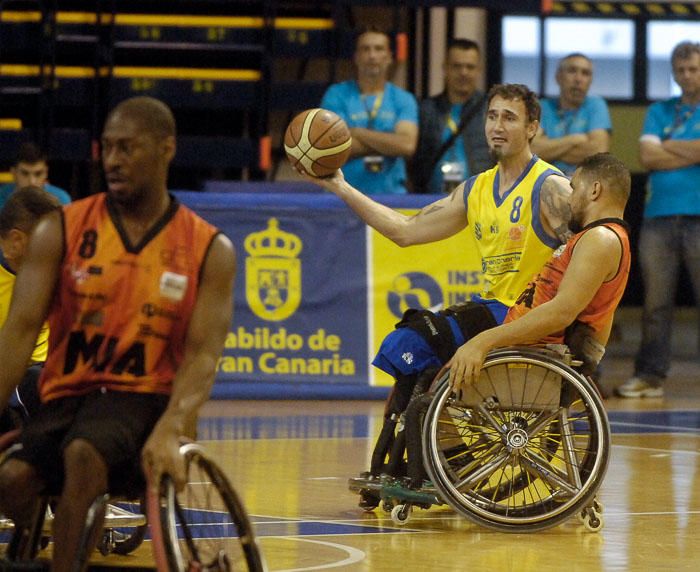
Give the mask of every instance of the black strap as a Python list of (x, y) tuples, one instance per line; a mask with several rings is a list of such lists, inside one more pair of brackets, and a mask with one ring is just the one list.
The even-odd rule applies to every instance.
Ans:
[(470, 339), (483, 331), (497, 326), (498, 325), (491, 311), (483, 304), (471, 301), (467, 301), (462, 303), (453, 305), (444, 310), (444, 314), (453, 316), (456, 319), (463, 334), (466, 340)]
[(462, 115), (456, 131), (446, 140), (443, 143), (438, 150), (437, 154), (433, 158), (430, 163), (430, 168), (425, 172), (429, 173), (433, 172), (443, 154), (450, 148), (469, 122), (475, 115), (486, 98), (486, 94), (483, 94), (473, 102), (470, 108), (464, 113)]
[(402, 320), (395, 325), (396, 329), (407, 327), (415, 330), (424, 338), (436, 354), (442, 363), (446, 363), (452, 356), (457, 349), (456, 342), (449, 323), (446, 317), (440, 314), (434, 313), (428, 310), (409, 309), (404, 312)]

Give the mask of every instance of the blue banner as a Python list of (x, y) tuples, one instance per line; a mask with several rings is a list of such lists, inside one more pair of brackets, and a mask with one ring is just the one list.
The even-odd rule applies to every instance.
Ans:
[[(350, 385), (366, 388), (368, 382), (366, 246), (365, 227), (341, 202), (321, 195), (285, 195), (276, 197), (240, 194), (230, 195), (177, 193), (180, 199), (227, 235), (236, 247), (238, 261), (234, 317), (218, 368), (215, 395), (264, 395), (288, 398), (299, 393), (333, 394), (333, 385)], [(322, 384), (322, 388), (307, 387)]]
[[(176, 193), (182, 202), (223, 231), (233, 241), (237, 252), (237, 274), (234, 316), (217, 373), (213, 396), (223, 398), (334, 398), (385, 398), (393, 381), (370, 366), (376, 348), (398, 320), (406, 305), (429, 308), (466, 299), (480, 287), (480, 261), (466, 231), (446, 241), (401, 249), (366, 226), (339, 198), (327, 193), (265, 193), (263, 184), (254, 192), (236, 192)], [(411, 213), (438, 198), (425, 195), (375, 197), (385, 205)], [(271, 190), (285, 187), (280, 183), (267, 186)]]

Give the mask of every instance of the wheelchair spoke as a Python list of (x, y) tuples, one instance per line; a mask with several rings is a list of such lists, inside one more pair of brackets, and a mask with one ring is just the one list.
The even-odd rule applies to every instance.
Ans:
[(532, 471), (543, 481), (556, 487), (564, 489), (573, 496), (580, 490), (566, 480), (567, 475), (563, 474), (557, 468), (553, 466), (546, 460), (532, 451), (529, 451), (522, 456), (525, 462), (525, 467), (528, 471)]
[(506, 431), (502, 424), (500, 424), (486, 407), (484, 403), (480, 403), (477, 408), (479, 412), (489, 423), (495, 431), (498, 434), (502, 437), (504, 437)]
[(528, 426), (527, 430), (528, 438), (532, 439), (535, 437), (549, 425), (551, 424), (552, 420), (556, 419), (558, 415), (558, 410), (548, 412), (542, 412), (536, 419), (536, 423)]
[(563, 409), (560, 414), (560, 423), (562, 430), (562, 444), (566, 458), (566, 467), (569, 479), (579, 490), (582, 486), (581, 477), (579, 470), (579, 465), (575, 450), (573, 428), (566, 417)]
[(473, 472), (465, 478), (458, 481), (454, 485), (458, 490), (462, 490), (466, 488), (471, 488), (474, 484), (479, 482), (492, 474), (507, 462), (510, 455), (507, 451), (502, 451), (500, 454), (487, 463), (483, 465), (481, 469)]

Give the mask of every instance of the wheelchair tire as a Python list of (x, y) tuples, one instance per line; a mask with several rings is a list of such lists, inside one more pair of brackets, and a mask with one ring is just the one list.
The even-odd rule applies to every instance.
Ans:
[(610, 430), (606, 412), (597, 391), (582, 375), (545, 352), (532, 348), (511, 348), (490, 353), (478, 380), (455, 395), (446, 383), (440, 384), (426, 416), (423, 427), (423, 452), (426, 469), (439, 494), (453, 509), (473, 522), (500, 531), (525, 532), (550, 528), (577, 514), (590, 503), (601, 483), (608, 465), (610, 448)]
[(224, 570), (237, 570), (253, 572), (264, 572), (266, 567), (255, 538), (250, 520), (240, 499), (219, 467), (204, 455), (202, 448), (194, 443), (181, 447), (187, 470), (187, 484), (182, 492), (178, 493), (172, 480), (166, 475), (161, 484), (159, 507), (163, 546), (170, 571), (187, 571), (195, 569)]

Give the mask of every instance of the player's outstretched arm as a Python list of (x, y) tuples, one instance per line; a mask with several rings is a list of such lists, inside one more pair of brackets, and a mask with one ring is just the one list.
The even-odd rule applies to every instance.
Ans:
[(572, 191), (570, 183), (566, 177), (554, 174), (547, 177), (543, 183), (540, 192), (540, 203), (541, 221), (546, 233), (564, 243), (573, 235), (569, 227), (571, 216), (570, 198)]
[[(557, 293), (553, 299), (533, 309), (521, 317), (479, 334), (457, 349), (450, 363), (450, 382), (454, 388), (464, 383), (474, 383), (478, 377), (487, 354), (492, 349), (505, 346), (534, 343), (548, 335), (562, 331), (572, 323), (590, 302), (604, 282), (612, 279), (618, 271), (622, 250), (619, 239), (612, 231), (603, 227), (597, 227), (586, 233), (578, 242)], [(608, 340), (598, 340), (604, 343)]]
[(406, 215), (379, 203), (356, 189), (346, 181), (340, 169), (331, 176), (323, 178), (311, 177), (299, 171), (305, 179), (322, 187), (339, 197), (367, 224), (398, 245), (403, 246), (433, 242), (452, 236), (467, 226), (467, 216), (463, 198), (464, 184), (460, 185), (449, 195), (421, 209), (418, 214), (411, 216)]
[(200, 408), (208, 398), (215, 378), (216, 368), (231, 321), (233, 310), (233, 290), (236, 266), (235, 249), (228, 238), (221, 234), (214, 239), (205, 261), (196, 302), (187, 333), (184, 359), (174, 378), (172, 392), (167, 408), (144, 446), (142, 457), (144, 470), (151, 480), (151, 486), (157, 489), (162, 473), (170, 474), (179, 489), (184, 485), (185, 475), (179, 452), (180, 438), (195, 436), (189, 434), (194, 426)]
[(60, 265), (63, 254), (63, 227), (60, 212), (54, 212), (44, 217), (37, 225), (31, 236), (25, 257), (17, 276), (12, 299), (7, 319), (0, 331), (0, 402), (0, 410), (4, 409), (10, 394), (24, 375), (40, 329), (46, 318), (58, 278)]

